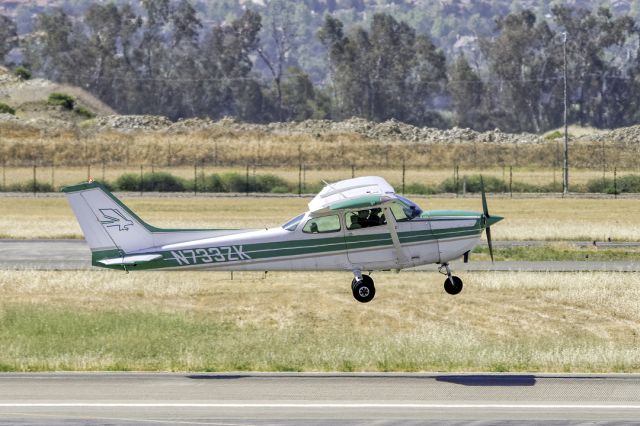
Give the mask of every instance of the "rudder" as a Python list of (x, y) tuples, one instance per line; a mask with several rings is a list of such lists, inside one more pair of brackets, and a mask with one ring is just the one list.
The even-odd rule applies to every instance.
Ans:
[(98, 182), (89, 182), (63, 188), (62, 190), (66, 195), (83, 232), (86, 240), (92, 252), (112, 250), (118, 250), (120, 254), (129, 253), (154, 246), (153, 235), (148, 228), (150, 227), (114, 196), (108, 189)]

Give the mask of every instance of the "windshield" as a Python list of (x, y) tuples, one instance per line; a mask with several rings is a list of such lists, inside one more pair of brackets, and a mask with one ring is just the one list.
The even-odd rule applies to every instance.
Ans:
[(301, 214), (282, 225), (282, 228), (288, 231), (295, 231), (295, 230), (300, 222), (304, 216), (304, 214)]
[(422, 213), (422, 209), (418, 205), (406, 198), (398, 195), (396, 195), (397, 199), (407, 206), (404, 210), (403, 208), (405, 214), (409, 220), (419, 216)]

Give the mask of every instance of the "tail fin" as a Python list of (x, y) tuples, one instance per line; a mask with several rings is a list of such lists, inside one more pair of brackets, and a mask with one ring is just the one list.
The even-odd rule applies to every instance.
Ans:
[(165, 245), (216, 237), (250, 231), (238, 229), (163, 229), (152, 226), (146, 223), (118, 199), (104, 186), (97, 182), (87, 182), (61, 189), (66, 195), (92, 252), (94, 266), (99, 260), (123, 256), (129, 253), (138, 253), (159, 248)]
[(89, 182), (63, 188), (62, 190), (65, 194), (83, 231), (86, 240), (92, 252), (118, 250), (120, 255), (155, 246), (152, 232), (155, 228), (147, 224), (128, 208), (100, 183), (94, 182)]

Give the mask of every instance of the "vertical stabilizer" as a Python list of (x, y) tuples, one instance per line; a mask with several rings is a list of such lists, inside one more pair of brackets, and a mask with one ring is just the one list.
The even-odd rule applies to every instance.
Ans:
[(116, 198), (102, 185), (96, 182), (90, 182), (63, 188), (63, 189), (85, 236), (87, 242), (92, 251), (112, 250), (117, 249), (123, 254), (152, 247), (155, 243), (148, 225)]

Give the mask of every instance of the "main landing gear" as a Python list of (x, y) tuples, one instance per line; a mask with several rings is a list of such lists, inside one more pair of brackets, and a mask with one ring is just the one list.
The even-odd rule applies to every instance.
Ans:
[(375, 289), (373, 279), (368, 275), (363, 275), (358, 271), (354, 271), (354, 278), (352, 282), (352, 290), (354, 298), (361, 303), (365, 303), (370, 302), (374, 298), (375, 294)]
[[(457, 276), (453, 276), (450, 267), (448, 263), (443, 263), (439, 269), (440, 273), (447, 275), (447, 278), (444, 283), (444, 288), (447, 293), (451, 295), (455, 295), (460, 293), (463, 288), (463, 283), (461, 279)], [(446, 269), (446, 273), (442, 271), (443, 268)]]

